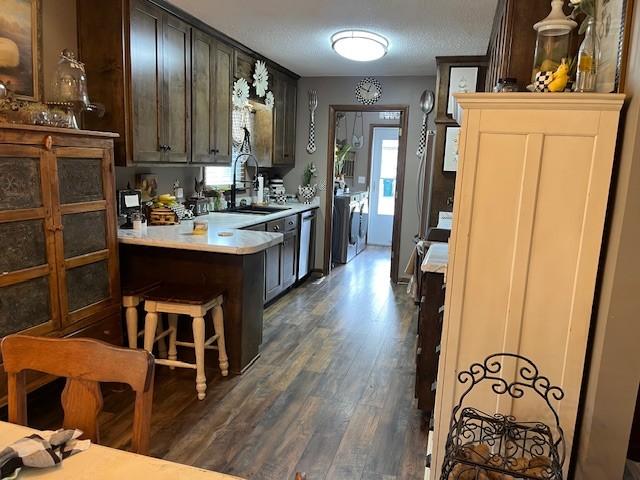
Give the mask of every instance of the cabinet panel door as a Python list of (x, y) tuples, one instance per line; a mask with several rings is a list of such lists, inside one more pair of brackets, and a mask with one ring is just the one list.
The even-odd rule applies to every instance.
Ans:
[(286, 164), (285, 158), (286, 118), (286, 84), (285, 80), (281, 74), (275, 72), (273, 76), (274, 102), (274, 124), (273, 133), (274, 137), (273, 144), (273, 165), (279, 165)]
[(163, 27), (163, 68), (164, 90), (164, 108), (162, 112), (164, 127), (165, 139), (162, 143), (168, 146), (164, 161), (185, 163), (190, 159), (191, 135), (191, 101), (190, 97), (191, 87), (190, 61), (191, 51), (190, 26), (170, 15), (165, 15)]
[(0, 144), (0, 251), (0, 336), (20, 332), (38, 335), (47, 333), (59, 327), (60, 323), (55, 257), (54, 226), (48, 214), (51, 210), (51, 198), (49, 182), (43, 180), (49, 178), (47, 153), (38, 148)]
[(283, 288), (287, 288), (295, 283), (297, 276), (297, 264), (298, 238), (297, 231), (295, 230), (285, 234), (283, 245), (283, 257), (282, 261), (283, 271)]
[(282, 244), (278, 244), (265, 250), (265, 302), (267, 302), (274, 298), (281, 292), (283, 287), (282, 268), (282, 255), (283, 251)]
[(214, 159), (216, 163), (225, 164), (230, 164), (232, 155), (232, 142), (231, 138), (232, 126), (232, 100), (231, 95), (233, 74), (232, 73), (232, 52), (231, 48), (221, 43), (217, 43), (215, 51), (215, 91), (213, 96), (215, 101), (215, 118)]
[(57, 265), (61, 287), (59, 292), (63, 327), (88, 317), (104, 307), (117, 302), (119, 295), (115, 231), (115, 218), (110, 151), (97, 148), (58, 148), (52, 160), (52, 169), (54, 173), (53, 206), (53, 221), (57, 225), (55, 238)]
[(163, 108), (162, 73), (163, 69), (162, 10), (144, 2), (134, 2), (131, 13), (130, 41), (131, 61), (132, 102), (134, 162), (162, 162), (163, 154), (160, 147), (164, 137), (161, 114)]
[(284, 148), (283, 159), (284, 163), (291, 165), (295, 165), (296, 128), (297, 91), (297, 81), (288, 78), (286, 83), (285, 108), (285, 129)]
[(214, 99), (215, 91), (215, 40), (207, 34), (194, 29), (192, 33), (192, 112), (193, 116), (192, 133), (192, 163), (212, 163), (214, 151), (215, 119)]

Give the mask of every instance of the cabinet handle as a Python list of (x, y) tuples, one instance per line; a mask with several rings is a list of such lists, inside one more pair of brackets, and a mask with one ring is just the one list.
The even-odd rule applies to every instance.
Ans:
[(171, 146), (167, 145), (166, 144), (166, 149), (167, 151), (171, 151), (172, 150)]
[(279, 231), (280, 229), (281, 228), (277, 225), (273, 227), (274, 232), (275, 231)]
[(293, 221), (289, 221), (288, 223), (289, 225), (293, 225), (295, 223)]
[(288, 158), (289, 156), (289, 154), (284, 154), (284, 156), (283, 154), (284, 158)]
[(214, 148), (215, 149), (211, 149), (210, 153), (215, 155), (216, 154), (220, 153), (219, 152), (219, 150)]
[(164, 151), (166, 151), (168, 147), (167, 145), (162, 144), (160, 145), (159, 146), (159, 150)]

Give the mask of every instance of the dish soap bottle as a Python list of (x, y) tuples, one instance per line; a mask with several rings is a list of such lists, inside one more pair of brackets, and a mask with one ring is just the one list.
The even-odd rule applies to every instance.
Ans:
[(595, 32), (595, 19), (591, 16), (587, 21), (587, 27), (584, 39), (579, 49), (575, 90), (577, 92), (592, 92), (596, 90), (597, 64), (596, 60), (597, 56), (597, 48)]

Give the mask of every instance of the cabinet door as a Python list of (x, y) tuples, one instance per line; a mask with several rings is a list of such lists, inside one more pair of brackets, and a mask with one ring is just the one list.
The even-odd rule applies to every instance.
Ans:
[(189, 25), (168, 14), (163, 17), (163, 58), (164, 106), (162, 113), (164, 128), (165, 161), (174, 163), (185, 163), (190, 159), (191, 149), (191, 75), (190, 71), (191, 51), (191, 30)]
[(297, 230), (295, 230), (285, 234), (285, 236), (282, 248), (283, 252), (282, 264), (283, 270), (283, 288), (286, 289), (295, 283), (297, 276), (297, 263), (298, 241), (298, 237)]
[(236, 79), (243, 78), (252, 86), (253, 80), (253, 72), (255, 60), (251, 56), (240, 50), (234, 48), (233, 55), (233, 63), (234, 61), (233, 70), (234, 76)]
[(232, 155), (232, 99), (231, 95), (233, 79), (232, 64), (232, 49), (224, 44), (217, 42), (215, 50), (215, 89), (213, 97), (215, 104), (214, 110), (215, 120), (214, 128), (215, 127), (213, 147), (214, 147), (214, 162), (220, 164), (230, 164)]
[(275, 297), (283, 290), (282, 266), (283, 244), (278, 244), (265, 250), (265, 292), (264, 299), (266, 303)]
[(212, 37), (200, 31), (194, 29), (192, 33), (192, 111), (193, 115), (192, 132), (192, 163), (213, 163), (216, 121), (215, 114), (215, 62), (216, 58), (215, 41)]
[(273, 165), (282, 165), (286, 164), (285, 157), (286, 119), (286, 82), (281, 73), (273, 72), (273, 79), (274, 100), (273, 119), (274, 123), (273, 132)]
[(295, 165), (296, 130), (297, 91), (297, 81), (293, 79), (287, 79), (286, 83), (285, 102), (285, 133), (284, 144), (283, 163), (289, 165)]
[(162, 71), (163, 71), (163, 14), (162, 10), (147, 3), (136, 1), (132, 5), (130, 34), (131, 68), (133, 151), (133, 161), (138, 163), (163, 161), (163, 152), (160, 147), (164, 139), (162, 111), (164, 107)]
[(58, 148), (52, 157), (53, 187), (52, 193), (53, 207), (53, 220), (56, 227), (55, 248), (60, 287), (59, 291), (63, 327), (88, 317), (118, 300), (119, 294), (115, 223), (114, 198), (110, 150), (98, 148)]
[(55, 265), (54, 226), (50, 217), (51, 203), (47, 154), (43, 150), (31, 147), (8, 145), (0, 145), (0, 242), (2, 246), (0, 257), (0, 336), (20, 332), (38, 335), (45, 334), (59, 327), (60, 319), (57, 291), (57, 277)]

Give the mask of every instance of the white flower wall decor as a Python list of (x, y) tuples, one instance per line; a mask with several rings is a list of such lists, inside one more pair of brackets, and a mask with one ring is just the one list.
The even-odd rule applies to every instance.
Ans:
[(266, 93), (265, 100), (265, 106), (266, 106), (268, 110), (273, 110), (274, 104), (274, 97), (273, 92), (269, 91)]
[(233, 106), (239, 109), (244, 108), (248, 104), (249, 96), (249, 86), (247, 82), (244, 78), (240, 78), (234, 82), (233, 89)]
[(268, 71), (266, 65), (263, 61), (259, 60), (255, 64), (253, 76), (254, 81), (253, 86), (255, 89), (258, 97), (264, 97), (268, 87), (268, 82), (269, 76)]

